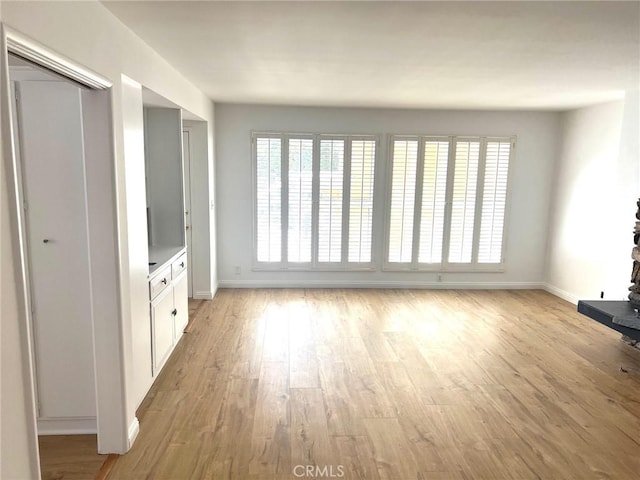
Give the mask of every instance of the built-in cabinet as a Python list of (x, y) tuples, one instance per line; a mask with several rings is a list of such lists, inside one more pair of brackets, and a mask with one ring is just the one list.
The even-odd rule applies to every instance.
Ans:
[(188, 310), (186, 264), (186, 256), (184, 252), (175, 260), (151, 277), (149, 282), (151, 303), (152, 367), (152, 373), (155, 377), (162, 367), (180, 338), (188, 321)]
[(150, 375), (155, 379), (180, 339), (188, 322), (188, 294), (184, 196), (183, 187), (183, 168), (182, 121), (180, 108), (144, 107), (146, 191), (147, 199), (147, 221), (149, 256), (149, 302), (151, 342)]

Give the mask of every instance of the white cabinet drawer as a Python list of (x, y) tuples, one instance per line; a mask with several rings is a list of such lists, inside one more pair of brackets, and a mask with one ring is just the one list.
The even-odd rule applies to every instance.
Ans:
[(152, 300), (160, 293), (170, 284), (171, 280), (171, 268), (167, 267), (153, 278), (149, 283), (150, 295), (150, 299)]
[(172, 273), (172, 279), (176, 280), (178, 276), (186, 269), (187, 263), (187, 259), (186, 254), (182, 254), (178, 259), (173, 262), (171, 267)]

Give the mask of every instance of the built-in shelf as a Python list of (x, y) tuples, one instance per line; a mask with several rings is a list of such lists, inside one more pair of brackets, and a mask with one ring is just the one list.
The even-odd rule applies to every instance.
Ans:
[(594, 301), (579, 301), (577, 309), (579, 313), (581, 313), (604, 325), (625, 335), (630, 338), (640, 341), (640, 330), (638, 330), (613, 323), (613, 317), (622, 317), (634, 315), (634, 310), (629, 301), (614, 301), (596, 300)]

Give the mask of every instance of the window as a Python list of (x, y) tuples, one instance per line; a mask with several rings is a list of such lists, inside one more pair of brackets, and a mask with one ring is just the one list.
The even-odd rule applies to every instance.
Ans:
[(318, 262), (342, 262), (342, 220), (344, 191), (344, 163), (345, 141), (336, 139), (320, 139), (320, 148), (319, 189), (318, 256)]
[(253, 134), (255, 180), (255, 258), (257, 267), (285, 269), (342, 268), (371, 268), (372, 255), (374, 175), (377, 139), (370, 136), (347, 136), (268, 134)]
[(393, 136), (391, 140), (391, 182), (389, 196), (387, 254), (385, 265), (387, 269), (416, 270), (499, 269), (503, 262), (503, 244), (509, 164), (513, 149), (513, 138), (463, 137), (414, 137)]
[(433, 139), (424, 141), (424, 162), (423, 171), (421, 213), (419, 240), (418, 261), (426, 264), (439, 263), (442, 257), (443, 245), (448, 163), (449, 145), (446, 140), (437, 140)]
[(280, 262), (281, 258), (282, 219), (281, 214), (282, 179), (282, 142), (280, 138), (262, 137), (254, 141), (256, 161), (256, 186), (257, 258), (258, 262)]
[(312, 209), (312, 180), (313, 140), (308, 138), (289, 138), (288, 143), (288, 170), (288, 196), (286, 202), (288, 209), (288, 220), (287, 237), (288, 241), (287, 254), (288, 263), (311, 263)]
[(376, 141), (371, 139), (351, 140), (351, 157), (349, 191), (349, 220), (348, 263), (372, 263), (373, 208)]
[(412, 254), (414, 211), (417, 168), (418, 142), (413, 140), (407, 141), (399, 140), (394, 142), (393, 159), (393, 168), (391, 194), (391, 204), (389, 254), (389, 262), (411, 262)]

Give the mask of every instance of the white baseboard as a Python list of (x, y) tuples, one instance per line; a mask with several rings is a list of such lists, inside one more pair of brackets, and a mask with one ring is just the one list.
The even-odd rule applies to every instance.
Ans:
[(192, 298), (196, 300), (209, 300), (213, 299), (214, 295), (214, 293), (210, 292), (194, 292)]
[(548, 292), (573, 304), (577, 305), (579, 298), (576, 296), (568, 292), (547, 283), (543, 283), (543, 289)]
[(479, 290), (488, 289), (544, 289), (544, 284), (540, 282), (432, 282), (410, 281), (330, 281), (304, 280), (293, 281), (287, 280), (222, 280), (218, 283), (220, 288), (341, 288), (404, 289), (475, 289)]
[(128, 429), (128, 446), (127, 450), (131, 448), (137, 437), (139, 433), (139, 422), (136, 416)]
[(91, 434), (97, 434), (97, 424), (96, 417), (75, 417), (71, 418), (41, 418), (37, 419), (37, 427), (38, 435), (68, 435)]

